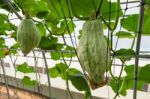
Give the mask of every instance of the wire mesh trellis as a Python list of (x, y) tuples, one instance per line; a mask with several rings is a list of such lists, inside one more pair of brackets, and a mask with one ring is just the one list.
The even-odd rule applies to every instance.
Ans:
[[(104, 14), (109, 14), (110, 17), (112, 13), (114, 13), (124, 10), (123, 16), (122, 18), (123, 20), (126, 16), (126, 11), (130, 9), (143, 6), (143, 3), (141, 3), (138, 5), (132, 7), (128, 7), (128, 5), (129, 3), (133, 3), (134, 2), (130, 2), (127, 0), (127, 2), (126, 3), (122, 3), (126, 5), (125, 9), (120, 9), (122, 10), (118, 9), (117, 11), (106, 13)], [(69, 39), (70, 37), (71, 45), (76, 48), (77, 46), (77, 37), (75, 31), (74, 32), (72, 36), (71, 33), (69, 31), (70, 31), (68, 27), (68, 25), (67, 25), (67, 29), (69, 30), (67, 30), (69, 33), (69, 37), (68, 35)], [(63, 17), (64, 15), (63, 19), (65, 20), (66, 24), (67, 24), (67, 19), (70, 19), (72, 23), (75, 21), (81, 21), (77, 19), (74, 19), (71, 17), (71, 14), (69, 14), (70, 16), (68, 17), (65, 16), (62, 5), (60, 0), (59, 0), (60, 6), (63, 13)], [(13, 7), (9, 2), (9, 1), (6, 0), (6, 2), (10, 8), (16, 15), (19, 19), (22, 19), (22, 17), (17, 13)], [(76, 49), (75, 51), (56, 51), (56, 52), (61, 52), (59, 53), (65, 52), (72, 53), (76, 53)], [(64, 35), (60, 38), (63, 38), (64, 44), (67, 45), (68, 45), (66, 42), (66, 37)], [(50, 87), (49, 89), (50, 93), (51, 93), (50, 89), (51, 90), (50, 78), (49, 80), (50, 77), (48, 75), (49, 83), (49, 87)], [(113, 35), (111, 35), (113, 33), (110, 34), (110, 31), (108, 31), (108, 38), (110, 35), (112, 36), (110, 37), (113, 38)], [(119, 41), (119, 37), (117, 40), (115, 49), (116, 49)], [(70, 65), (72, 61), (74, 61), (72, 58), (72, 57), (69, 59), (67, 59), (71, 62), (69, 63)], [(35, 65), (35, 67), (37, 62), (36, 61), (37, 60), (36, 58), (38, 57), (33, 56), (31, 56), (35, 58)], [(57, 9), (55, 9), (59, 17), (60, 18), (62, 18), (58, 12)], [(42, 51), (43, 55), (43, 57), (45, 57), (45, 52), (41, 50), (37, 50), (40, 51)], [(141, 55), (141, 57), (149, 57), (149, 55)], [(63, 60), (65, 64), (66, 63), (66, 59), (62, 58), (62, 62)], [(4, 20), (6, 20), (9, 22), (9, 21), (11, 20), (15, 20), (16, 18), (14, 19), (9, 19), (10, 20), (6, 19)], [(45, 65), (46, 67), (47, 63), (46, 60), (44, 60)], [(56, 50), (50, 50), (50, 52), (54, 52), (53, 51), (55, 52), (55, 51)], [(121, 31), (122, 27), (120, 27), (119, 31)], [(111, 23), (107, 24), (107, 23), (106, 21), (107, 26), (111, 25), (109, 24)], [(68, 11), (70, 11), (69, 7), (68, 6)], [(122, 66), (122, 70), (124, 65), (124, 63)], [(67, 4), (69, 2), (66, 0)], [(55, 6), (53, 3), (54, 9), (55, 7)], [(50, 31), (48, 27), (47, 29), (49, 31)], [(120, 23), (123, 24), (123, 21)], [(93, 1), (93, 5), (94, 7), (94, 3)], [(13, 49), (11, 50), (15, 50), (17, 49)], [(14, 66), (15, 68), (15, 64), (14, 62)], [(120, 76), (121, 78), (121, 74), (120, 72)], [(134, 98), (135, 99), (136, 99), (135, 95)], [(76, 61), (78, 62), (78, 60), (75, 60)], [(53, 2), (51, 0), (49, 1)], [(137, 1), (138, 3), (140, 2), (138, 1)], [(46, 24), (45, 27), (47, 27)], [(111, 11), (111, 6), (110, 9)], [(45, 58), (43, 58), (45, 59), (47, 58)], [(51, 94), (50, 95), (51, 98)], [(113, 57), (114, 59), (114, 56)], [(48, 68), (46, 70), (49, 68), (45, 67)], [(119, 82), (119, 79), (118, 80)], [(69, 90), (69, 87), (68, 88)], [(71, 97), (71, 94), (70, 95)]]

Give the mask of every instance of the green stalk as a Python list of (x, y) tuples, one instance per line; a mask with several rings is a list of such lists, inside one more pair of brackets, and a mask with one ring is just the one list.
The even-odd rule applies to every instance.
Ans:
[(131, 47), (132, 50), (133, 48), (135, 43), (136, 37), (137, 36), (134, 36)]
[[(114, 53), (113, 48), (113, 33), (116, 28), (118, 24), (119, 18), (119, 12), (120, 4), (120, 0), (117, 0), (117, 15), (115, 20), (115, 24), (111, 31), (111, 49)], [(115, 79), (115, 78), (112, 72), (111, 67), (111, 66), (109, 68), (109, 72), (112, 78)], [(111, 60), (111, 63), (110, 66), (112, 64), (113, 60)], [(114, 55), (113, 56), (114, 58)]]

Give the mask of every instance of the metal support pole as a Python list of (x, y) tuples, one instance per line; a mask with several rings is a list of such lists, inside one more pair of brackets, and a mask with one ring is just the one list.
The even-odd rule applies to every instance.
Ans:
[(48, 70), (48, 66), (45, 54), (42, 50), (42, 53), (45, 65), (46, 69), (47, 78), (48, 80), (48, 84), (50, 95), (49, 99), (52, 99), (52, 95), (51, 84), (50, 78)]
[(141, 0), (140, 3), (141, 5), (139, 15), (139, 23), (138, 28), (137, 41), (136, 48), (135, 61), (134, 76), (134, 84), (133, 95), (133, 99), (137, 99), (137, 91), (138, 77), (138, 72), (139, 58), (140, 47), (141, 41), (141, 34), (143, 25), (144, 17), (144, 6), (145, 0)]
[(1, 64), (4, 77), (6, 87), (8, 98), (8, 99), (12, 99), (10, 97), (9, 88), (6, 75), (4, 67), (4, 63), (1, 57), (0, 58), (0, 62)]

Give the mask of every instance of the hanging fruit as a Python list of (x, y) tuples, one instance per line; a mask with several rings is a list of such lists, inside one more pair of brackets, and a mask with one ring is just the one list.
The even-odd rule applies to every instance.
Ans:
[(17, 40), (21, 48), (22, 53), (26, 56), (28, 53), (36, 47), (37, 47), (40, 41), (41, 37), (38, 29), (32, 20), (33, 19), (23, 19), (18, 28), (17, 33)]
[(88, 78), (92, 89), (95, 89), (99, 87), (103, 86), (108, 82), (105, 79), (104, 74), (108, 68), (110, 59), (108, 47), (105, 37), (104, 38), (102, 23), (100, 20), (94, 19), (96, 20), (90, 20), (85, 22), (82, 29), (82, 35), (79, 42), (78, 47), (78, 55), (80, 62), (82, 66), (88, 74)]

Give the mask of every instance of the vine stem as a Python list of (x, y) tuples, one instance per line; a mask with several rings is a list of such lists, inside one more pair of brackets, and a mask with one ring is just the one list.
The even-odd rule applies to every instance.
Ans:
[(133, 99), (136, 99), (137, 97), (137, 91), (138, 77), (138, 72), (139, 58), (140, 47), (141, 41), (141, 34), (143, 26), (144, 16), (144, 6), (145, 0), (140, 0), (140, 4), (141, 4), (139, 15), (140, 13), (139, 17), (138, 32), (137, 37), (136, 50), (135, 57), (135, 61), (134, 76), (134, 84), (133, 95)]
[(134, 48), (135, 40), (136, 40), (136, 36), (134, 36), (131, 47), (132, 50)]
[(115, 20), (115, 24), (111, 31), (111, 48), (113, 51), (113, 33), (116, 28), (118, 24), (119, 19), (119, 15), (120, 11), (119, 10), (120, 4), (120, 0), (117, 0), (117, 14), (115, 15), (117, 15)]

